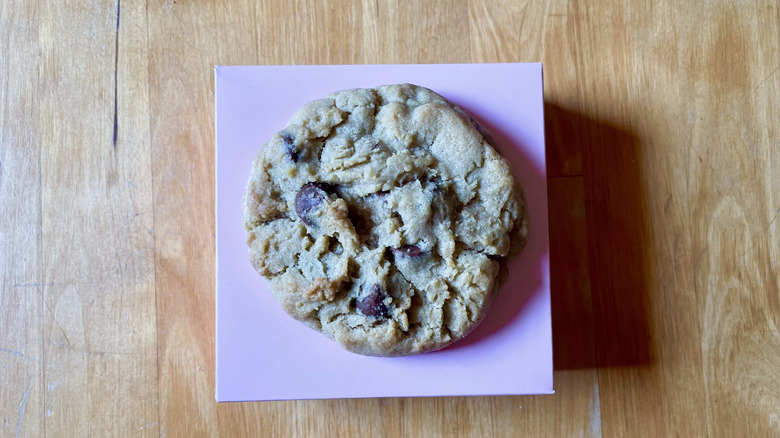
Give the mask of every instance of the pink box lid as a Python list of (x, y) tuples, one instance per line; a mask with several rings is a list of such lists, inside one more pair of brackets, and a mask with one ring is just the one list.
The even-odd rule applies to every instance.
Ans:
[[(216, 397), (218, 402), (237, 401), (419, 396), (552, 394), (553, 378), (546, 181), (542, 71), (541, 63), (509, 63), (497, 64), (281, 66), (216, 66), (216, 228), (217, 256), (216, 303)], [(525, 250), (509, 263), (509, 276), (485, 321), (471, 335), (443, 350), (411, 357), (393, 358), (365, 357), (342, 350), (337, 344), (289, 317), (272, 298), (264, 279), (256, 273), (249, 262), (241, 208), (242, 199), (253, 159), (261, 145), (277, 131), (282, 130), (297, 107), (337, 90), (393, 83), (412, 83), (432, 89), (470, 112), (493, 133), (524, 189), (530, 216), (530, 236)]]

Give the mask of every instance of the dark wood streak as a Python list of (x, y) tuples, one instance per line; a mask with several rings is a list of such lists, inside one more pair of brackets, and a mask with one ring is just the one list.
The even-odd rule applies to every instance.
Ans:
[(113, 132), (113, 146), (116, 150), (118, 131), (118, 68), (119, 46), (120, 15), (121, 13), (121, 0), (117, 0), (117, 16), (116, 25), (115, 48), (115, 60), (114, 83), (114, 109)]

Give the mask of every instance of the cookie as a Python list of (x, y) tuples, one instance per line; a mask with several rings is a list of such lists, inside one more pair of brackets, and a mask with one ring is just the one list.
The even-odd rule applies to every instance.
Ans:
[(268, 281), (273, 296), (287, 313), (357, 354), (381, 356), (404, 356), (440, 349), (468, 334), (485, 316), (498, 291), (508, 258), (519, 252), (527, 239), (528, 222), (521, 190), (506, 161), (497, 152), (493, 138), (475, 119), (431, 90), (406, 84), (340, 91), (302, 106), (282, 131), (277, 133), (261, 148), (253, 164), (244, 199), (243, 215), (252, 266)]

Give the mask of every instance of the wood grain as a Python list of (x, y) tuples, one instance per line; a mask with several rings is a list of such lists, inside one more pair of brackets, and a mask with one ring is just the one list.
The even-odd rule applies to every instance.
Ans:
[(0, 41), (0, 276), (3, 291), (0, 295), (0, 436), (11, 436), (23, 434), (38, 436), (44, 433), (44, 385), (43, 374), (45, 365), (43, 331), (44, 306), (41, 281), (41, 176), (40, 169), (42, 116), (41, 108), (33, 103), (42, 97), (39, 83), (28, 84), (28, 78), (34, 78), (41, 61), (37, 40), (40, 22), (34, 18), (40, 13), (37, 5), (26, 3), (10, 4), (3, 2), (0, 6), (0, 26), (4, 31)]
[(41, 160), (42, 186), (42, 279), (45, 303), (44, 326), (46, 433), (78, 436), (155, 435), (158, 422), (155, 335), (153, 221), (148, 125), (146, 35), (142, 26), (143, 9), (127, 1), (124, 5), (125, 20), (122, 24), (118, 1), (104, 1), (89, 9), (72, 4), (54, 1), (42, 5), (41, 26), (42, 74), (47, 92), (40, 101), (47, 118), (43, 124)]
[[(9, 0), (0, 3), (0, 178), (0, 436), (673, 436), (780, 436), (780, 123), (780, 10), (772, 0), (683, 2), (652, 0), (641, 2), (554, 0), (419, 1), (97, 0), (89, 3)], [(549, 396), (350, 400), (220, 404), (214, 402), (214, 155), (213, 66), (220, 64), (302, 64), (508, 62), (540, 60), (544, 62), (556, 395)]]

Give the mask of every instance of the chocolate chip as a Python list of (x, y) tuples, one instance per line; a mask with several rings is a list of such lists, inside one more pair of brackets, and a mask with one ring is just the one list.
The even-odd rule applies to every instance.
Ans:
[(328, 194), (337, 194), (337, 191), (338, 185), (328, 183), (320, 182), (315, 182), (317, 183), (312, 183), (314, 184), (319, 188), (324, 191)]
[(406, 245), (401, 247), (392, 249), (393, 254), (397, 256), (413, 257), (418, 257), (422, 256), (426, 253), (417, 246), (415, 245)]
[(296, 213), (303, 222), (310, 226), (314, 225), (311, 215), (311, 212), (325, 200), (332, 186), (323, 183), (311, 182), (304, 185), (297, 193), (295, 199), (295, 209)]
[(371, 288), (370, 294), (361, 299), (357, 300), (356, 305), (357, 308), (363, 315), (384, 318), (388, 316), (388, 309), (384, 302), (384, 301), (387, 296), (378, 284), (374, 284)]
[(377, 149), (379, 147), (379, 143), (375, 143), (371, 148), (372, 151)]
[(294, 162), (298, 162), (299, 156), (295, 149), (293, 142), (293, 138), (286, 133), (282, 132), (281, 137), (285, 146), (288, 157)]

